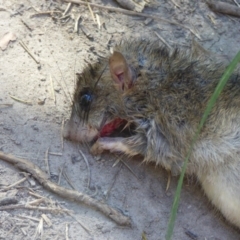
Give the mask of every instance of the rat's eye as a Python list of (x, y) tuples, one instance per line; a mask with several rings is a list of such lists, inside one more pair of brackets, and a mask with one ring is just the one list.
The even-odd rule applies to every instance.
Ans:
[(87, 93), (89, 94), (84, 94), (81, 98), (81, 106), (85, 107), (86, 106), (87, 106), (91, 103), (92, 99), (92, 98), (91, 94)]
[(89, 108), (93, 99), (91, 91), (88, 89), (83, 89), (83, 90), (80, 94), (80, 98), (79, 100), (81, 108), (86, 111), (90, 109)]

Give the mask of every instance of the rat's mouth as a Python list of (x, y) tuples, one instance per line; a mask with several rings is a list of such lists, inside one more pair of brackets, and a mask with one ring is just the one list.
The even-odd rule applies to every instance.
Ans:
[(80, 121), (79, 117), (72, 117), (65, 125), (63, 133), (64, 138), (66, 138), (73, 141), (82, 142), (88, 142), (94, 144), (99, 138), (108, 137), (129, 137), (133, 135), (135, 129), (134, 124), (128, 124), (130, 123), (126, 120), (118, 117), (112, 120), (108, 121), (105, 118), (102, 122), (100, 129), (95, 127), (93, 127), (90, 125), (84, 124)]
[(118, 118), (116, 118), (111, 121), (105, 124), (101, 129), (99, 133), (98, 138), (101, 137), (107, 137), (105, 136), (112, 137), (120, 137), (118, 136), (124, 137), (128, 137), (132, 135), (133, 135), (134, 127), (134, 125), (132, 124), (128, 124), (128, 121), (124, 119)]

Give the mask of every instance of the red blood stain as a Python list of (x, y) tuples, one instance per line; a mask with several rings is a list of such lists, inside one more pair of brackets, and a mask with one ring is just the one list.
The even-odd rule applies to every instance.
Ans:
[(100, 137), (108, 136), (109, 135), (122, 125), (126, 123), (127, 121), (123, 119), (119, 118), (117, 118), (107, 124), (105, 125), (104, 126), (101, 131), (100, 133)]

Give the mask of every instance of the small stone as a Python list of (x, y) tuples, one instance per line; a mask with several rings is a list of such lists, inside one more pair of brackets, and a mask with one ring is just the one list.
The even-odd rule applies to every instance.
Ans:
[(99, 154), (98, 156), (94, 156), (94, 158), (96, 161), (100, 161), (101, 160), (101, 156)]
[(38, 131), (39, 131), (39, 128), (35, 125), (33, 125), (31, 126), (33, 130)]
[(74, 165), (76, 162), (80, 162), (81, 161), (81, 157), (80, 156), (72, 155), (71, 157), (71, 161)]
[(46, 81), (46, 77), (42, 76), (40, 77), (40, 81)]
[(144, 22), (145, 25), (147, 25), (153, 21), (153, 19), (151, 18), (147, 18)]
[(54, 90), (55, 92), (59, 93), (61, 89), (60, 87), (55, 87)]
[(46, 97), (42, 97), (38, 98), (38, 105), (44, 105), (45, 103)]

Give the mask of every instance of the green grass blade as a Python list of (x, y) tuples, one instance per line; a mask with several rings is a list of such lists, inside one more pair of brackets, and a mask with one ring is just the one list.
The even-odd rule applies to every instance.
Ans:
[(178, 208), (180, 197), (181, 190), (183, 182), (184, 175), (186, 170), (187, 164), (195, 143), (204, 124), (212, 108), (217, 100), (217, 99), (222, 91), (229, 78), (240, 61), (240, 51), (239, 51), (225, 71), (209, 101), (199, 125), (196, 133), (194, 137), (190, 148), (186, 157), (184, 161), (184, 163), (178, 183), (174, 198), (174, 200), (169, 221), (168, 226), (166, 237), (166, 240), (171, 240), (175, 223)]

